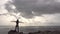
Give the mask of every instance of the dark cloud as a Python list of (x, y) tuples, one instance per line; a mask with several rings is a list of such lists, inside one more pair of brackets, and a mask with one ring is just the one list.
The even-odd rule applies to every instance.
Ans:
[[(5, 5), (7, 10), (9, 11), (12, 10), (9, 6), (12, 5), (16, 6), (16, 10), (19, 10), (16, 12), (21, 12), (21, 14), (24, 18), (25, 17), (29, 18), (37, 15), (46, 14), (47, 14), (60, 13), (60, 3), (55, 1), (56, 0), (12, 0), (13, 2), (14, 3), (10, 2)], [(32, 12), (33, 10), (34, 14)], [(10, 3), (10, 4), (9, 5), (9, 3)]]

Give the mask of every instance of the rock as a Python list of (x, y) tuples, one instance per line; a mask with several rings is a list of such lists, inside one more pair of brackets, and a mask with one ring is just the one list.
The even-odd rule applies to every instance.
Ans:
[(11, 30), (7, 33), (10, 34), (23, 34), (23, 32), (16, 32), (15, 30)]
[(19, 32), (19, 34), (23, 34), (23, 32)]
[(7, 33), (10, 34), (20, 34), (14, 30), (11, 30)]

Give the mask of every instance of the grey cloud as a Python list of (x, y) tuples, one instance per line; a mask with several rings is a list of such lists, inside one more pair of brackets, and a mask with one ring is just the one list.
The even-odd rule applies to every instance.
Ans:
[[(13, 0), (13, 3), (9, 4), (7, 4), (5, 5), (7, 10), (10, 10), (8, 11), (12, 10), (9, 6), (12, 4), (16, 6), (16, 8), (20, 13), (21, 11), (21, 15), (24, 17), (29, 17), (29, 18), (37, 15), (46, 14), (47, 14), (60, 13), (60, 3), (55, 1), (56, 0)], [(32, 12), (33, 10), (34, 14)]]

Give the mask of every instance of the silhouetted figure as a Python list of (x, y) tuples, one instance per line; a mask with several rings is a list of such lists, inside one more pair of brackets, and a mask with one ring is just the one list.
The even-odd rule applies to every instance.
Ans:
[(24, 23), (18, 20), (20, 19), (15, 20), (17, 21), (13, 21), (11, 22), (16, 22), (16, 24), (15, 28), (16, 32), (19, 32), (19, 23)]
[(16, 22), (15, 30), (11, 30), (7, 33), (10, 34), (23, 34), (23, 32), (19, 32), (19, 23), (23, 23), (18, 21), (20, 20), (17, 19), (17, 21), (13, 21), (11, 22)]
[(15, 29), (18, 33), (19, 31), (19, 20), (17, 18)]

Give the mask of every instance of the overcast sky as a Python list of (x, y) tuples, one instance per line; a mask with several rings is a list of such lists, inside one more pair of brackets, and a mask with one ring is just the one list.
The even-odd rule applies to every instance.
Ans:
[(7, 25), (15, 25), (15, 23), (14, 22), (10, 22), (14, 20), (15, 22), (16, 18), (19, 18), (20, 21), (25, 22), (20, 24), (22, 26), (60, 26), (60, 0), (0, 0), (0, 25), (4, 25), (2, 26)]

